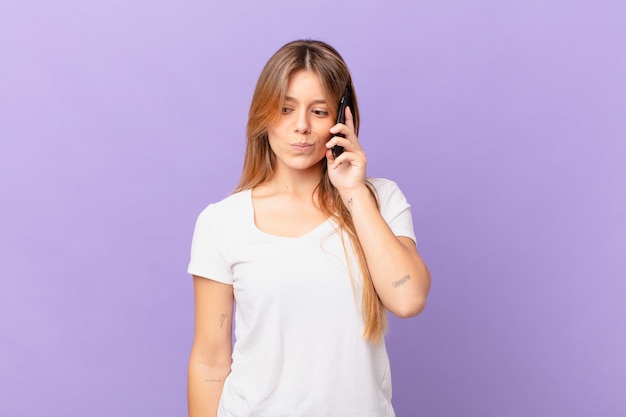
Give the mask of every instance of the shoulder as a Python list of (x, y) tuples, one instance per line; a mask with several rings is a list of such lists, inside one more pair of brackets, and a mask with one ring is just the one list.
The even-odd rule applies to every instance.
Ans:
[(382, 216), (388, 224), (396, 236), (405, 236), (415, 241), (412, 219), (411, 207), (402, 191), (394, 181), (383, 178), (369, 178), (368, 183), (374, 188), (378, 201), (380, 212)]
[(380, 189), (391, 188), (398, 188), (398, 185), (393, 181), (389, 179), (385, 178), (367, 178), (367, 182), (369, 182), (376, 190)]
[(380, 202), (388, 201), (390, 199), (400, 196), (405, 197), (397, 184), (397, 183), (389, 179), (383, 178), (367, 178), (367, 182), (373, 187)]
[(198, 216), (198, 222), (207, 223), (216, 225), (228, 223), (229, 220), (241, 219), (248, 211), (251, 207), (250, 198), (250, 190), (245, 190), (230, 195), (218, 202), (209, 204)]
[(409, 209), (410, 205), (407, 200), (404, 194), (399, 187), (394, 181), (384, 178), (368, 178), (367, 181), (374, 189), (381, 213), (388, 221), (390, 219), (398, 213)]

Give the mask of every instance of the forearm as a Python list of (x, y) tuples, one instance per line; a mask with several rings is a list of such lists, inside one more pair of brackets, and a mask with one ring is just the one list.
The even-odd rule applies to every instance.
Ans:
[(382, 217), (369, 190), (365, 187), (347, 191), (342, 194), (345, 203), (351, 212), (356, 232), (364, 252), (369, 270), (377, 293), (386, 308), (399, 317), (407, 317), (417, 315), (423, 309), (430, 286), (430, 275), (427, 268), (410, 239), (396, 237)]
[(193, 353), (189, 363), (188, 374), (188, 407), (189, 417), (216, 417), (218, 406), (224, 384), (224, 380), (230, 371), (230, 365), (225, 364), (214, 366), (195, 360)]

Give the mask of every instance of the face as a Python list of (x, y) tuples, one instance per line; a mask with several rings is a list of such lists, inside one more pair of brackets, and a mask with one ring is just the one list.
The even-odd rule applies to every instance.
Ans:
[(319, 77), (313, 71), (300, 70), (292, 75), (289, 81), (284, 104), (278, 121), (268, 129), (269, 144), (275, 155), (275, 172), (285, 169), (292, 170), (313, 170), (320, 168), (319, 162), (325, 157), (326, 151), (325, 144), (330, 137), (329, 129), (335, 124), (335, 118), (330, 114), (328, 104), (324, 95)]

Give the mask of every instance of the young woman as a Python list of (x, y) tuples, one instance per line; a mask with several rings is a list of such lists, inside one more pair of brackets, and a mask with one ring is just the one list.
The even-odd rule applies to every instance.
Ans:
[[(246, 155), (240, 184), (232, 195), (208, 207), (199, 215), (194, 233), (189, 271), (194, 277), (195, 313), (195, 336), (189, 363), (189, 416), (252, 417), (393, 417), (389, 363), (383, 339), (387, 310), (399, 317), (413, 317), (422, 311), (431, 284), (428, 270), (417, 252), (409, 204), (394, 182), (383, 179), (366, 179), (366, 156), (358, 141), (359, 113), (353, 90), (353, 105), (345, 110), (345, 124), (335, 124), (340, 96), (352, 82), (347, 66), (336, 50), (323, 42), (307, 40), (287, 43), (270, 58), (259, 78), (249, 112)], [(344, 152), (334, 158), (331, 148), (342, 145)], [(233, 346), (231, 332), (234, 319), (236, 340)]]

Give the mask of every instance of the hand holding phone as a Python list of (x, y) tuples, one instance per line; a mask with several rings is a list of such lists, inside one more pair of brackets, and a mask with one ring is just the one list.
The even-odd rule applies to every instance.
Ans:
[[(339, 102), (336, 123), (345, 123), (345, 111), (346, 107), (350, 107), (352, 112), (352, 101), (351, 86), (352, 85), (348, 84)], [(336, 158), (343, 153), (344, 149), (342, 146), (335, 145), (337, 146), (332, 147), (332, 153), (334, 158)], [(339, 133), (334, 135), (346, 138), (344, 134)]]

